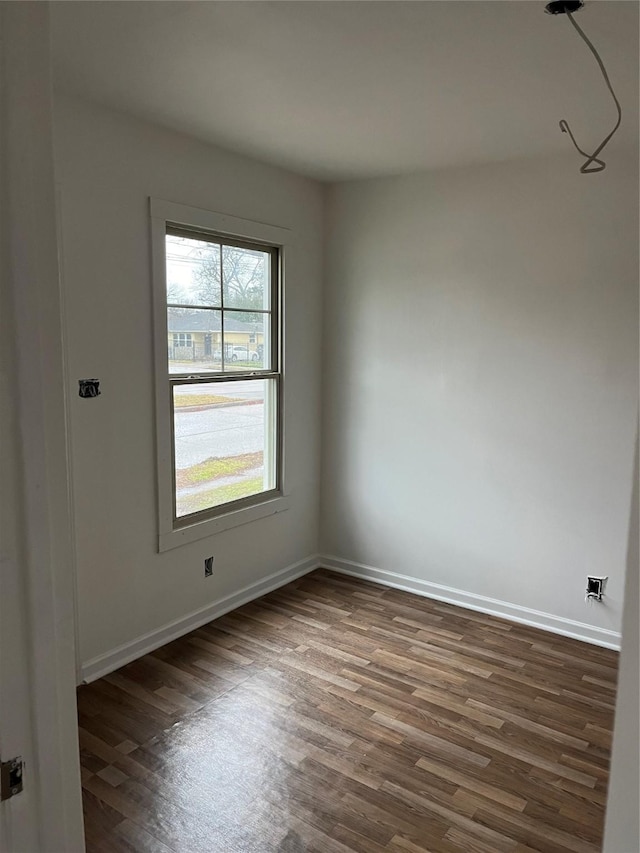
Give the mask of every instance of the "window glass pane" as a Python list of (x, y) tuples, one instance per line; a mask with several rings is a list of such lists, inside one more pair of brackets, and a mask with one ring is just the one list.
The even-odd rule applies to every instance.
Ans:
[(167, 313), (169, 373), (197, 373), (221, 370), (221, 351), (222, 339), (221, 312), (215, 310), (180, 308), (168, 307)]
[(228, 246), (223, 246), (223, 269), (224, 307), (259, 311), (270, 310), (270, 253), (255, 249), (251, 249)]
[(212, 382), (174, 386), (175, 495), (176, 517), (182, 517), (276, 488), (276, 440), (277, 382), (274, 378), (225, 382)]
[(220, 245), (201, 239), (189, 238), (166, 234), (166, 258), (167, 304), (205, 305), (217, 307), (221, 306), (220, 261)]
[(245, 371), (271, 369), (270, 314), (249, 314), (242, 312), (224, 311), (224, 318), (225, 372), (234, 371)]

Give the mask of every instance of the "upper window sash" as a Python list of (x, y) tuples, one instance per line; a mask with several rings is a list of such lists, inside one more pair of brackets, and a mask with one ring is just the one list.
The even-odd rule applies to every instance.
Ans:
[[(199, 242), (203, 246), (217, 246), (219, 250), (213, 266), (219, 265), (219, 274), (211, 279), (211, 297), (201, 291), (186, 293), (179, 288), (174, 298), (170, 298), (168, 285), (166, 305), (168, 326), (170, 316), (178, 317), (186, 310), (201, 318), (206, 317), (206, 312), (214, 312), (220, 328), (216, 333), (214, 328), (207, 344), (212, 360), (207, 366), (194, 362), (193, 368), (181, 370), (171, 364), (171, 358), (167, 357), (167, 367), (170, 378), (189, 377), (195, 373), (203, 377), (227, 376), (241, 372), (247, 376), (278, 374), (281, 368), (280, 324), (280, 288), (281, 268), (279, 248), (259, 241), (241, 240), (201, 229), (187, 228), (167, 221), (165, 228), (165, 236), (182, 238), (193, 242), (195, 250)], [(226, 251), (235, 249), (255, 254), (259, 265), (261, 256), (267, 259), (262, 287), (258, 286), (258, 295), (262, 289), (264, 300), (258, 305), (250, 305), (251, 297), (242, 293), (242, 272), (229, 272), (227, 277), (225, 263), (239, 265), (245, 261), (244, 256), (226, 259)], [(198, 341), (197, 332), (192, 343), (183, 342), (184, 332), (173, 332), (173, 347), (193, 347), (194, 359)], [(238, 335), (246, 332), (246, 361), (252, 361), (245, 368), (232, 366), (238, 360), (243, 361)], [(254, 321), (252, 330), (231, 328), (240, 324), (252, 325), (252, 317)], [(231, 293), (232, 287), (239, 288), (240, 295)], [(187, 296), (195, 296), (195, 300), (185, 301)], [(178, 344), (175, 338), (176, 334), (181, 336)], [(248, 349), (252, 339), (255, 347)], [(219, 371), (214, 365), (219, 360)], [(174, 261), (183, 261), (177, 256)]]

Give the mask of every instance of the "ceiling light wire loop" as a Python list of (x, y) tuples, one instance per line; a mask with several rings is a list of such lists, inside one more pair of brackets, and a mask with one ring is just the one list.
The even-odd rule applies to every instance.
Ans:
[(618, 117), (614, 127), (592, 154), (588, 154), (578, 145), (567, 121), (563, 118), (559, 124), (561, 130), (569, 135), (575, 148), (586, 160), (579, 170), (583, 174), (599, 172), (605, 169), (606, 163), (598, 157), (620, 126), (622, 118), (622, 109), (614, 90), (603, 62), (594, 46), (574, 19), (572, 14), (569, 10), (565, 10), (570, 21), (580, 36), (587, 45), (594, 56), (602, 73), (603, 77), (616, 105)]

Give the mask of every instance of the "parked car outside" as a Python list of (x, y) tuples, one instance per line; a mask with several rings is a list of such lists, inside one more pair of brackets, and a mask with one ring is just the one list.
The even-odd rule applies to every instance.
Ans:
[[(225, 351), (225, 360), (230, 361), (253, 361), (255, 362), (259, 360), (259, 356), (258, 352), (249, 350), (248, 347), (237, 345), (238, 346), (228, 347)], [(214, 360), (221, 360), (221, 351), (219, 349), (213, 353)]]

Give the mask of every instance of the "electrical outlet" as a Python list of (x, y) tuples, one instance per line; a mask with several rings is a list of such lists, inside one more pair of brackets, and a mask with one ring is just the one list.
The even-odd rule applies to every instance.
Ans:
[(602, 601), (605, 586), (608, 578), (603, 576), (587, 576), (586, 599), (591, 600)]
[(23, 790), (23, 762), (21, 757), (18, 756), (0, 764), (0, 800), (6, 800), (19, 793)]
[(213, 570), (214, 558), (215, 557), (211, 556), (204, 559), (204, 576), (209, 577), (213, 575)]

